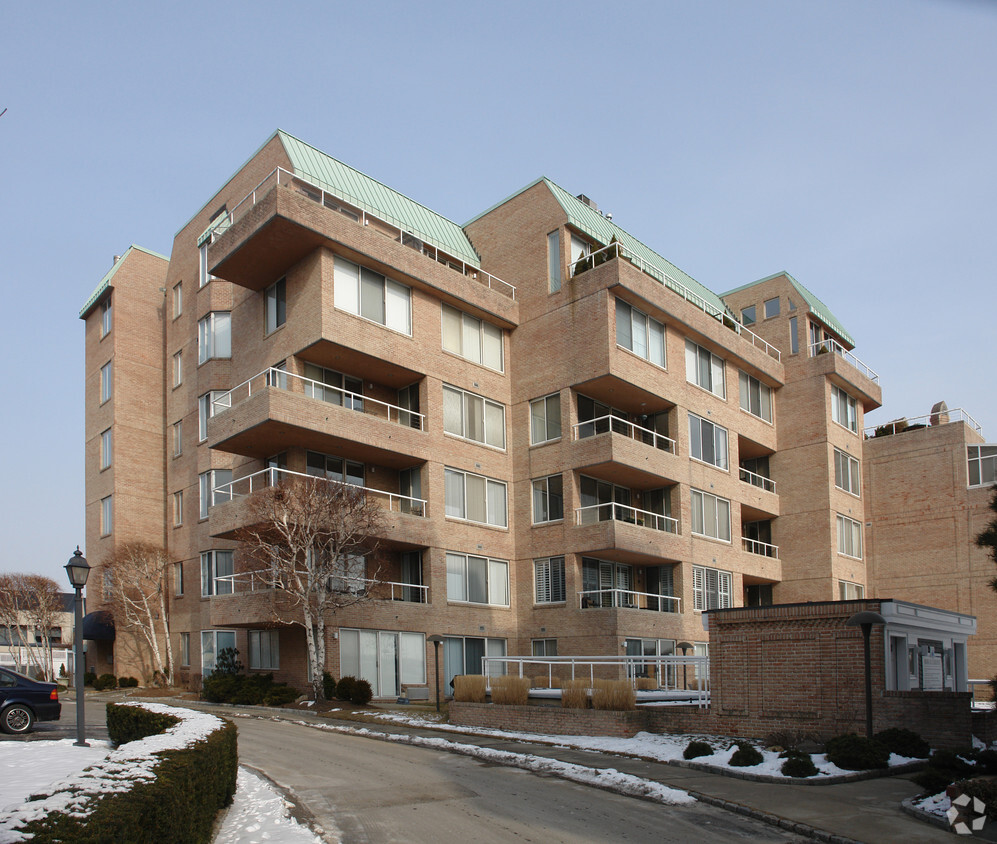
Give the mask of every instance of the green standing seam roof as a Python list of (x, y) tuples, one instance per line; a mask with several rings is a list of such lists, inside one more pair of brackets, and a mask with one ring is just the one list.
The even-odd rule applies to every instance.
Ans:
[(88, 313), (108, 289), (112, 287), (111, 280), (133, 250), (137, 250), (169, 262), (169, 257), (133, 244), (129, 246), (120, 258), (104, 276), (79, 312), (79, 318), (85, 319)]
[(295, 174), (323, 186), (346, 201), (388, 222), (476, 268), (480, 268), (480, 258), (461, 226), (368, 176), (348, 166), (285, 132), (278, 130), (278, 135), (290, 160)]
[(806, 303), (811, 312), (844, 340), (854, 348), (856, 344), (854, 339), (835, 316), (826, 304), (788, 273), (783, 271), (771, 275), (728, 291), (721, 295), (725, 297), (784, 275)]

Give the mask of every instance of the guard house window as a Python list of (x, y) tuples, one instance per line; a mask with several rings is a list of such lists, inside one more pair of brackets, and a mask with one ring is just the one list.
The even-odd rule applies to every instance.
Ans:
[(837, 513), (838, 549), (838, 553), (847, 556), (862, 559), (862, 523)]
[(113, 530), (113, 496), (107, 496), (101, 500), (100, 523), (100, 535), (105, 536), (110, 535)]
[(213, 469), (199, 475), (199, 517), (203, 519), (208, 517), (209, 508), (217, 504), (230, 501), (232, 497), (232, 469)]
[(741, 409), (746, 411), (768, 422), (772, 423), (772, 393), (771, 388), (752, 376), (739, 371), (739, 396)]
[(549, 292), (554, 293), (560, 291), (562, 282), (561, 275), (560, 233), (558, 229), (547, 235), (548, 253), (549, 283)]
[(767, 319), (773, 317), (778, 316), (780, 312), (780, 299), (776, 297), (764, 302), (764, 317)]
[(501, 329), (485, 321), (475, 318), (448, 305), (442, 304), (442, 346), (444, 350), (458, 355), (472, 362), (480, 364), (500, 372), (504, 371), (503, 333)]
[(404, 334), (411, 335), (411, 289), (379, 273), (336, 256), (334, 264), (334, 298), (336, 307)]
[(101, 321), (100, 336), (102, 338), (106, 336), (111, 330), (112, 326), (112, 304), (109, 296), (101, 303), (100, 308)]
[(857, 433), (857, 405), (855, 399), (833, 384), (831, 390), (831, 413), (833, 421)]
[(270, 333), (286, 323), (286, 280), (282, 278), (266, 289), (265, 295), (265, 333)]
[(220, 312), (211, 312), (198, 322), (198, 363), (202, 364), (210, 359), (231, 358), (231, 312)]
[(713, 609), (731, 608), (732, 604), (731, 573), (712, 568), (693, 566), (693, 575), (694, 610), (701, 611)]
[(507, 527), (507, 488), (506, 483), (479, 475), (450, 468), (445, 468), (445, 508), (446, 516), (499, 527)]
[(860, 584), (839, 580), (839, 600), (858, 600), (864, 598), (864, 586)]
[(750, 326), (756, 322), (756, 305), (751, 305), (741, 310), (742, 324), (746, 326)]
[(505, 606), (509, 606), (509, 593), (508, 562), (479, 556), (447, 552), (447, 598), (451, 601)]
[(531, 445), (536, 445), (561, 438), (561, 424), (560, 397), (557, 393), (530, 401), (531, 434)]
[(696, 415), (689, 413), (690, 441), (690, 456), (724, 470), (729, 469), (728, 458), (728, 433), (726, 429)]
[(234, 572), (233, 563), (233, 552), (229, 550), (215, 550), (200, 553), (201, 571), (201, 596), (206, 597), (214, 595), (232, 594), (233, 590), (232, 576)]
[(446, 433), (501, 449), (505, 449), (505, 409), (503, 405), (480, 396), (448, 385), (443, 385), (444, 429)]
[(249, 650), (249, 669), (279, 670), (279, 630), (249, 630), (248, 634)]
[(686, 358), (687, 380), (713, 393), (722, 399), (726, 399), (724, 360), (714, 355), (710, 351), (687, 340), (686, 345)]
[(534, 560), (535, 585), (535, 602), (539, 604), (544, 603), (563, 603), (566, 599), (565, 574), (565, 561), (563, 556), (556, 556)]
[(835, 485), (839, 488), (854, 495), (859, 496), (861, 492), (859, 461), (841, 450), (834, 448)]
[(728, 542), (731, 538), (730, 517), (730, 504), (729, 500), (692, 488), (691, 493), (692, 533)]
[(99, 380), (100, 402), (102, 404), (109, 400), (112, 395), (113, 367), (113, 362), (110, 361), (101, 367)]
[(108, 469), (112, 464), (113, 440), (112, 429), (110, 427), (101, 433), (100, 442), (100, 470)]
[(665, 336), (663, 324), (643, 313), (622, 300), (616, 298), (616, 341), (618, 345), (660, 367), (665, 368)]
[(561, 474), (557, 474), (532, 481), (533, 499), (533, 523), (538, 524), (563, 520), (563, 480)]
[(997, 445), (971, 445), (967, 447), (968, 475), (969, 486), (977, 486), (997, 483)]

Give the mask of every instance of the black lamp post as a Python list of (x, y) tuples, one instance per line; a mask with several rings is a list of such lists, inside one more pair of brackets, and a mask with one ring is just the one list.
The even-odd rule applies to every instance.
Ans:
[[(684, 658), (687, 654), (687, 650), (695, 648), (693, 644), (686, 641), (678, 642), (677, 646), (682, 652)], [(683, 661), (683, 689), (687, 691), (687, 676), (686, 674), (687, 666), (685, 661)]]
[(870, 611), (862, 611), (850, 617), (846, 622), (846, 626), (859, 626), (862, 630), (864, 642), (865, 699), (866, 705), (866, 726), (867, 738), (871, 739), (873, 735), (871, 668), (870, 636), (872, 625), (885, 625), (886, 619), (878, 613)]
[(434, 668), (436, 692), (436, 711), (440, 712), (440, 691), (439, 668), (439, 647), (445, 638), (438, 634), (434, 634), (428, 637), (427, 641), (432, 642), (434, 646)]
[(78, 546), (65, 568), (70, 582), (76, 593), (75, 600), (74, 649), (77, 722), (77, 739), (74, 746), (89, 747), (85, 739), (84, 699), (84, 666), (82, 624), (83, 620), (82, 607), (82, 591), (86, 584), (90, 571), (90, 567)]

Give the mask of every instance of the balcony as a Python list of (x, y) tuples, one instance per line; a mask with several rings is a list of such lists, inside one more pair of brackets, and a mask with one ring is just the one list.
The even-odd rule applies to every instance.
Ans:
[(579, 604), (579, 609), (606, 608), (638, 609), (669, 613), (681, 613), (681, 598), (624, 589), (603, 589), (578, 592)]
[(866, 413), (882, 406), (882, 391), (877, 374), (834, 340), (827, 339), (808, 346), (809, 357), (800, 359), (812, 372), (826, 376), (843, 388), (852, 396), (861, 402)]
[(649, 528), (655, 530), (674, 534), (678, 534), (678, 523), (677, 519), (665, 515), (639, 509), (625, 505), (612, 503), (605, 503), (576, 508), (576, 525), (588, 525), (598, 522), (614, 520)]
[(742, 482), (750, 484), (767, 492), (776, 493), (776, 485), (774, 481), (764, 476), (748, 470), (743, 467), (739, 467), (739, 477)]
[(779, 559), (779, 550), (778, 546), (759, 540), (746, 537), (742, 537), (742, 546), (745, 551), (749, 553), (774, 559)]
[(879, 385), (879, 375), (856, 356), (844, 349), (843, 345), (832, 339), (826, 339), (809, 345), (809, 352), (811, 357), (832, 352), (847, 361), (858, 370), (866, 378)]
[(572, 426), (574, 440), (579, 440), (611, 432), (621, 435), (672, 454), (676, 454), (676, 444), (675, 440), (651, 430), (637, 425), (615, 415), (607, 415), (594, 419), (577, 423)]
[(676, 456), (676, 442), (671, 438), (617, 416), (608, 415), (572, 424), (572, 440), (576, 443), (571, 454), (571, 467), (611, 482), (629, 487), (640, 488), (660, 485), (663, 478), (676, 483), (681, 476), (682, 464)]
[(968, 412), (961, 408), (951, 410), (941, 410), (922, 416), (895, 420), (879, 425), (868, 426), (863, 429), (864, 438), (869, 439), (893, 435), (921, 429), (928, 427), (936, 427), (950, 423), (963, 422), (970, 428), (982, 437), (983, 433), (982, 426)]

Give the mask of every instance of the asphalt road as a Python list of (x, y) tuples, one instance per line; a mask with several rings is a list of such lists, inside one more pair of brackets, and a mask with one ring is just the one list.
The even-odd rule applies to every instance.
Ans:
[[(66, 700), (63, 696), (60, 721), (46, 721), (36, 722), (31, 733), (24, 736), (11, 736), (0, 732), (0, 741), (26, 741), (76, 739), (77, 735), (75, 702)], [(87, 698), (84, 709), (86, 739), (108, 739), (106, 724), (106, 701), (91, 700)]]

